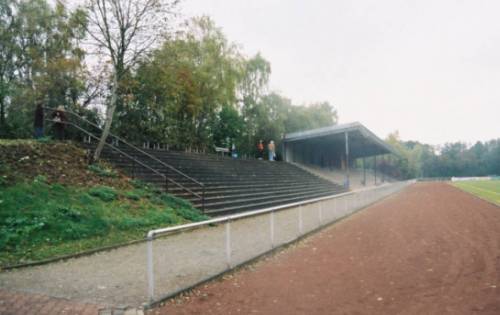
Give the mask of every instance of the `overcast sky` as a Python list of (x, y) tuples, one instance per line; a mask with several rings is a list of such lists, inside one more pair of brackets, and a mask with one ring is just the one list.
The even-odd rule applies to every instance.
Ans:
[(181, 5), (184, 16), (210, 15), (230, 40), (241, 44), (245, 53), (249, 56), (260, 52), (272, 65), (271, 88), (292, 99), (294, 103), (309, 103), (317, 101), (329, 101), (338, 111), (341, 123), (359, 121), (382, 137), (395, 130), (399, 130), (402, 139), (435, 144), (456, 141), (472, 142), (500, 137), (500, 1), (419, 0), (415, 1), (389, 0), (340, 0), (184, 0)]

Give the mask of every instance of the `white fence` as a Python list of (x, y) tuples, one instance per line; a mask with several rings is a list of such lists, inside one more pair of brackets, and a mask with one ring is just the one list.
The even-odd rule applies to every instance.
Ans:
[(484, 176), (480, 177), (451, 177), (451, 181), (477, 181), (486, 180), (490, 180), (493, 178), (490, 176)]
[(147, 250), (147, 282), (149, 303), (154, 303), (223, 273), (272, 250), (277, 247), (290, 243), (308, 233), (348, 215), (409, 185), (412, 181), (394, 183), (296, 203), (213, 219), (207, 221), (168, 228), (152, 230), (148, 233)]

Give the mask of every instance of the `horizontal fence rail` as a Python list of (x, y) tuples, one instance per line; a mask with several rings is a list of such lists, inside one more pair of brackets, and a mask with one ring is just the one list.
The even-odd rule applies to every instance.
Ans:
[[(165, 299), (223, 273), (279, 247), (294, 241), (307, 234), (406, 187), (415, 181), (407, 181), (388, 184), (335, 195), (317, 198), (264, 209), (226, 216), (180, 226), (156, 229), (148, 232), (146, 248), (147, 286), (147, 294), (150, 305)], [(198, 263), (190, 265), (191, 260)]]

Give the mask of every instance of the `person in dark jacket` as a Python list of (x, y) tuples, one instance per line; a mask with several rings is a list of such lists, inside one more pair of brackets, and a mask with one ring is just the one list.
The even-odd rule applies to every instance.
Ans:
[(263, 159), (264, 151), (264, 147), (263, 140), (259, 140), (259, 143), (257, 145), (257, 150), (258, 156), (257, 156), (259, 160), (262, 160)]
[(65, 131), (66, 121), (67, 121), (65, 112), (64, 108), (62, 105), (58, 106), (56, 112), (55, 110), (52, 116), (53, 123), (56, 139), (60, 140), (64, 140), (65, 135)]
[(42, 102), (38, 102), (35, 110), (34, 117), (34, 135), (35, 139), (38, 139), (44, 136), (44, 115), (43, 104)]

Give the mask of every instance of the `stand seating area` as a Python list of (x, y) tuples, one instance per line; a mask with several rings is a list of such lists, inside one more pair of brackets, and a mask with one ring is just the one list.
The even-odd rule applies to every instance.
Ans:
[[(204, 208), (200, 198), (172, 183), (168, 183), (168, 189), (163, 177), (123, 156), (119, 153), (107, 148), (102, 152), (102, 157), (135, 178), (167, 188), (168, 192), (174, 195), (191, 201), (195, 207), (204, 209), (204, 213), (214, 216), (275, 206), (345, 192), (344, 187), (321, 178), (307, 171), (288, 163), (257, 160), (246, 160), (234, 159), (213, 155), (144, 149), (144, 151), (182, 172), (192, 178), (204, 184)], [(200, 195), (203, 193), (203, 187), (169, 169), (160, 163), (137, 152), (126, 148), (118, 147), (121, 151), (144, 163)]]

